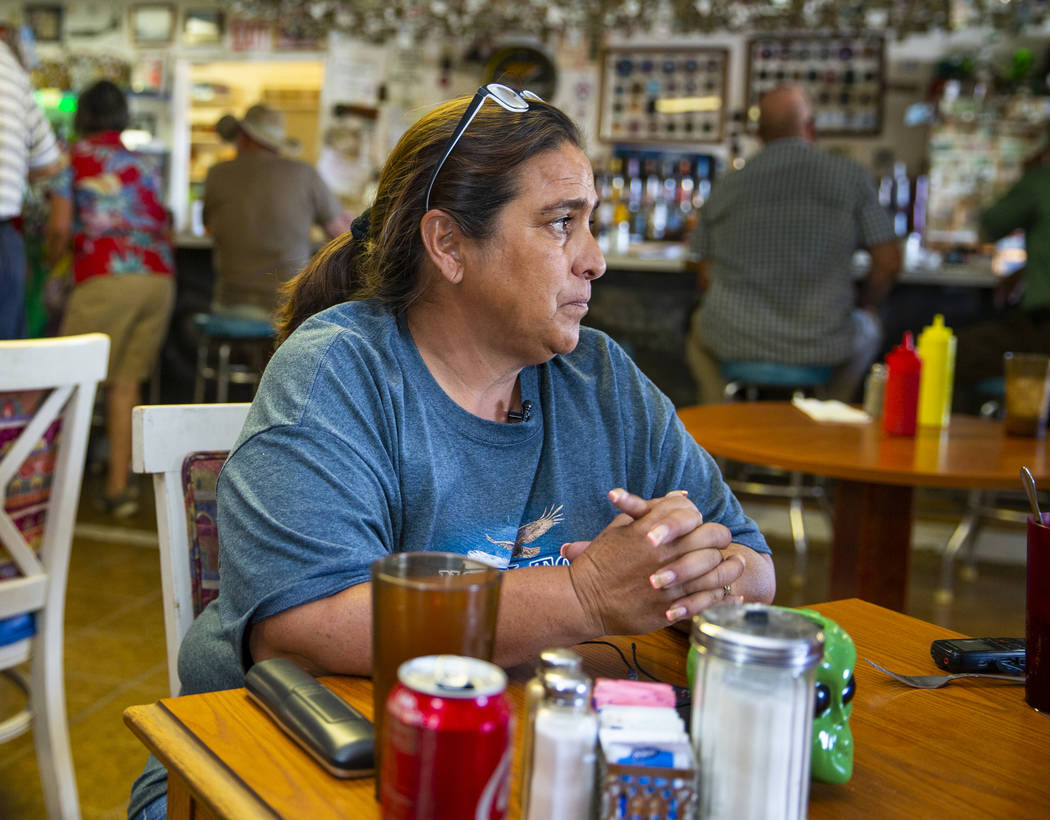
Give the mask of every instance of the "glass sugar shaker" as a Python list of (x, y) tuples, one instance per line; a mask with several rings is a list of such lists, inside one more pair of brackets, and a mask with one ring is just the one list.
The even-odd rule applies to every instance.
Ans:
[(531, 780), (533, 756), (532, 749), (534, 719), (536, 710), (545, 697), (543, 677), (549, 670), (582, 671), (582, 657), (573, 650), (564, 648), (551, 648), (542, 651), (538, 660), (535, 677), (529, 680), (525, 686), (524, 707), (524, 731), (521, 759), (521, 817), (528, 818), (528, 786)]
[(732, 818), (739, 820), (795, 820), (806, 816), (810, 775), (810, 760), (816, 667), (823, 655), (824, 636), (819, 626), (800, 614), (758, 604), (728, 604), (707, 609), (694, 618), (691, 639), (698, 652), (693, 695), (692, 738), (699, 769), (699, 819)]

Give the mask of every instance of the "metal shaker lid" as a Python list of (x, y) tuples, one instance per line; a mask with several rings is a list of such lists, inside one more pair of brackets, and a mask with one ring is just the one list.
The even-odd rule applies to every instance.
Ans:
[(717, 657), (736, 663), (769, 666), (801, 671), (817, 664), (823, 656), (824, 634), (817, 623), (797, 613), (756, 603), (719, 605), (702, 611), (693, 620), (692, 639), (701, 651), (706, 651)]
[(573, 650), (565, 648), (551, 648), (543, 650), (540, 654), (536, 673), (541, 674), (551, 669), (570, 669), (577, 670), (582, 668), (582, 657)]
[(565, 669), (551, 669), (546, 672), (542, 679), (545, 702), (580, 708), (589, 707), (592, 690), (592, 682), (589, 676), (577, 670)]

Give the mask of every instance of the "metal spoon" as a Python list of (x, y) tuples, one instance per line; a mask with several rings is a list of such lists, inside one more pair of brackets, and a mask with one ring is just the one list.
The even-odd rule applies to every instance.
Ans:
[(1020, 477), (1037, 523), (1042, 523), (1043, 519), (1038, 502), (1035, 480), (1027, 467), (1023, 466), (1020, 469)]

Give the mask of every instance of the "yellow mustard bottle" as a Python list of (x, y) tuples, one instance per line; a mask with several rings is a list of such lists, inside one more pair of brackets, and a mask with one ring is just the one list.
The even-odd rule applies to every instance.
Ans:
[(941, 427), (949, 423), (952, 399), (956, 348), (956, 338), (949, 327), (945, 326), (943, 314), (935, 314), (932, 324), (923, 329), (918, 338), (918, 353), (922, 361), (922, 366), (919, 396), (918, 421), (920, 426)]

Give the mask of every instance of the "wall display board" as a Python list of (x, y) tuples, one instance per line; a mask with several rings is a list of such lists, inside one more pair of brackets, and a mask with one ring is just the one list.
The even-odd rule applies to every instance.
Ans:
[(785, 34), (752, 38), (748, 44), (747, 96), (750, 128), (757, 126), (756, 106), (763, 93), (780, 85), (796, 85), (805, 89), (813, 102), (816, 133), (822, 136), (867, 136), (880, 134), (882, 127), (882, 112), (885, 69), (885, 40), (879, 35), (855, 35)]
[(725, 121), (728, 50), (716, 48), (632, 48), (608, 50), (603, 54), (599, 138), (604, 141), (618, 143), (706, 143), (722, 141)]
[(990, 120), (978, 124), (947, 121), (936, 124), (931, 131), (928, 150), (929, 160), (929, 202), (927, 207), (925, 241), (928, 246), (939, 248), (958, 247), (974, 248), (979, 244), (979, 215), (1002, 196), (1022, 176), (1024, 160), (1041, 145), (1042, 129), (1034, 125), (1003, 120)]

